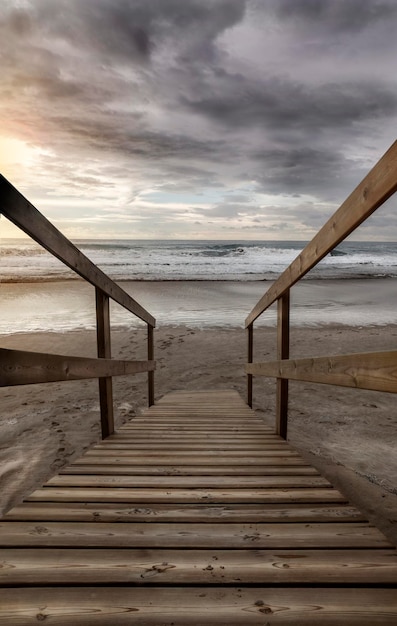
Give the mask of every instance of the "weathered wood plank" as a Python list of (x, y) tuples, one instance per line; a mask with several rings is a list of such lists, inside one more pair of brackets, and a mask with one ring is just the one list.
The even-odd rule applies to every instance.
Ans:
[[(277, 302), (277, 359), (289, 359), (290, 327), (290, 291), (288, 288)], [(284, 439), (287, 439), (288, 413), (289, 389), (288, 379), (277, 378), (276, 383), (276, 433)]]
[(367, 524), (351, 523), (287, 523), (283, 524), (209, 523), (202, 524), (166, 523), (117, 523), (45, 522), (41, 524), (26, 522), (0, 522), (0, 547), (89, 547), (120, 548), (124, 547), (139, 548), (200, 548), (237, 549), (253, 548), (258, 549), (337, 548), (393, 548), (381, 532)]
[(30, 502), (39, 501), (66, 502), (116, 502), (165, 503), (169, 502), (178, 503), (236, 503), (282, 503), (293, 502), (316, 503), (338, 503), (347, 501), (338, 491), (332, 488), (260, 489), (187, 489), (119, 488), (115, 489), (109, 488), (56, 488), (36, 489), (26, 500)]
[(304, 249), (272, 285), (251, 311), (246, 320), (246, 328), (250, 325), (270, 306), (309, 271), (336, 246), (364, 221), (388, 198), (397, 190), (397, 142), (394, 142), (385, 154)]
[(211, 476), (159, 476), (87, 475), (63, 475), (56, 475), (46, 483), (45, 487), (49, 488), (56, 487), (113, 487), (118, 488), (122, 487), (131, 488), (154, 487), (172, 489), (176, 488), (187, 489), (209, 489), (213, 488), (238, 489), (267, 489), (274, 488), (281, 489), (285, 488), (290, 489), (305, 487), (318, 487), (322, 488), (331, 487), (330, 482), (320, 476)]
[(194, 626), (262, 626), (274, 624), (285, 626), (394, 626), (397, 622), (397, 595), (394, 589), (361, 588), (357, 589), (311, 588), (285, 588), (265, 587), (243, 588), (239, 586), (226, 588), (212, 587), (200, 587), (196, 588), (176, 587), (135, 588), (131, 587), (78, 587), (7, 589), (0, 591), (0, 623), (6, 626), (25, 626), (46, 620), (59, 626), (94, 626), (98, 624), (110, 624), (114, 626), (124, 626), (134, 623), (144, 626)]
[(313, 504), (309, 505), (292, 503), (286, 505), (278, 504), (227, 504), (219, 505), (202, 503), (199, 507), (195, 504), (157, 504), (137, 503), (133, 505), (125, 503), (58, 503), (40, 502), (36, 503), (26, 502), (11, 510), (6, 516), (5, 520), (62, 521), (127, 522), (133, 521), (158, 522), (176, 521), (189, 523), (194, 522), (210, 523), (214, 521), (247, 523), (274, 522), (281, 524), (289, 522), (331, 522), (335, 521), (356, 522), (362, 522), (366, 519), (359, 510), (347, 504)]
[(48, 584), (49, 579), (53, 584), (142, 584), (146, 582), (153, 584), (204, 584), (208, 585), (231, 584), (313, 584), (314, 579), (317, 584), (395, 584), (397, 579), (397, 554), (395, 550), (375, 549), (357, 550), (312, 550), (308, 549), (294, 550), (222, 550), (110, 549), (71, 549), (3, 548), (2, 553), (2, 567), (0, 571), (0, 583), (8, 585), (26, 584), (33, 585)]
[[(192, 443), (197, 444), (208, 445), (212, 443), (218, 445), (224, 444), (229, 445), (235, 444), (238, 445), (250, 445), (254, 444), (259, 445), (266, 445), (279, 443), (279, 438), (266, 436), (244, 436), (226, 437), (224, 439), (214, 434), (211, 438), (210, 434), (206, 435), (188, 434), (190, 435), (177, 434), (171, 435), (166, 433), (157, 435), (156, 442), (163, 444), (169, 444), (171, 448), (176, 444), (186, 445)], [(110, 445), (132, 445), (136, 444), (145, 445), (150, 445), (153, 441), (153, 432), (147, 431), (145, 434), (129, 435), (117, 437), (110, 436), (108, 439)]]
[(56, 257), (78, 274), (93, 285), (98, 288), (122, 306), (141, 319), (154, 327), (156, 323), (155, 318), (151, 315), (138, 303), (118, 285), (113, 281), (80, 251), (14, 187), (0, 174), (0, 210), (3, 215)]
[(164, 442), (158, 436), (152, 443), (152, 445), (148, 442), (144, 443), (138, 442), (121, 443), (109, 441), (109, 445), (104, 445), (99, 443), (92, 447), (92, 450), (129, 450), (133, 452), (136, 450), (167, 451), (172, 453), (185, 450), (210, 451), (218, 450), (223, 451), (238, 450), (245, 451), (249, 454), (256, 451), (257, 452), (273, 450), (284, 450), (288, 447), (279, 441), (262, 443), (251, 443), (217, 442), (198, 443), (192, 438), (190, 442), (174, 443), (168, 441)]
[(124, 361), (109, 359), (100, 359), (68, 356), (0, 348), (0, 386), (9, 386), (51, 382), (88, 379), (101, 377), (131, 375), (155, 369), (155, 362), (141, 361)]
[[(206, 421), (199, 431), (180, 434), (185, 426), (184, 417), (172, 427), (175, 431), (170, 435), (145, 415), (138, 430), (115, 436), (84, 455), (10, 513), (0, 525), (1, 566), (0, 582), (7, 586), (0, 598), (0, 622), (22, 624), (50, 619), (58, 624), (102, 623), (179, 624), (277, 624), (369, 624), (396, 623), (388, 618), (397, 614), (397, 554), (381, 533), (367, 524), (359, 511), (347, 504), (345, 498), (326, 481), (280, 438), (257, 437), (244, 430), (244, 418), (223, 419), (221, 430), (212, 438), (207, 438), (216, 419), (208, 407)], [(378, 606), (364, 604), (368, 599), (388, 603), (383, 613)], [(172, 417), (155, 418), (163, 428)], [(159, 450), (147, 450), (147, 444), (158, 441)], [(188, 450), (190, 442), (202, 449)], [(228, 436), (219, 449), (224, 432)]]
[(112, 455), (104, 454), (100, 452), (82, 457), (71, 464), (77, 466), (90, 465), (93, 463), (101, 463), (105, 465), (138, 466), (144, 464), (149, 467), (166, 466), (183, 466), (187, 467), (194, 466), (207, 466), (216, 462), (217, 466), (221, 467), (240, 466), (252, 467), (263, 466), (272, 466), (281, 463), (285, 466), (289, 466), (306, 465), (297, 454), (289, 453), (275, 454), (274, 450), (270, 455), (254, 456), (250, 455), (237, 457), (233, 456), (221, 457), (214, 459), (214, 455), (210, 457), (185, 456), (181, 457), (174, 454), (166, 456), (156, 456), (138, 455), (134, 454), (121, 456), (117, 454)]
[(117, 464), (113, 465), (104, 465), (101, 461), (96, 464), (84, 465), (72, 465), (64, 468), (60, 471), (60, 475), (80, 474), (109, 475), (132, 475), (136, 476), (140, 475), (163, 476), (175, 475), (188, 476), (303, 476), (319, 476), (319, 472), (310, 466), (286, 466), (282, 465), (274, 466), (265, 466), (261, 465), (255, 466), (175, 466), (148, 466), (144, 465), (138, 466), (121, 465)]
[[(111, 338), (110, 315), (110, 304), (109, 297), (96, 287), (96, 310), (97, 344), (97, 354), (98, 358), (107, 359), (111, 359)], [(112, 379), (109, 375), (107, 378), (98, 378), (101, 422), (101, 429), (102, 439), (105, 439), (114, 432), (113, 387)]]
[(246, 365), (246, 369), (256, 376), (273, 376), (287, 379), (365, 389), (395, 393), (397, 392), (397, 351), (362, 353), (322, 357), (286, 360)]
[[(141, 458), (145, 458), (147, 462), (152, 458), (157, 460), (162, 465), (161, 458), (171, 457), (175, 459), (175, 464), (179, 464), (177, 460), (185, 458), (191, 461), (200, 459), (205, 459), (213, 461), (219, 455), (219, 451), (203, 450), (172, 450), (168, 449), (164, 450), (136, 449), (137, 450), (120, 449), (116, 450), (112, 449), (101, 448), (94, 446), (85, 453), (85, 459), (94, 456), (103, 456), (104, 459), (109, 456)], [(251, 460), (264, 458), (266, 454), (266, 450), (230, 450), (222, 452), (222, 462), (230, 458), (240, 458), (244, 459), (248, 462)], [(298, 457), (298, 453), (288, 448), (281, 449), (271, 449), (267, 451), (268, 456), (277, 457)], [(229, 464), (233, 463), (230, 460)]]

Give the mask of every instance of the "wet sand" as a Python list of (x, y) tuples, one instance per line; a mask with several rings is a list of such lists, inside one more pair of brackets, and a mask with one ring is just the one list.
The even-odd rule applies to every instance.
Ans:
[[(289, 441), (355, 504), (397, 545), (397, 460), (395, 440), (397, 422), (395, 395), (303, 383), (290, 383), (290, 402)], [(0, 468), (0, 508), (3, 513), (44, 482), (63, 466), (81, 455), (86, 449), (100, 438), (97, 380), (1, 388)], [(184, 326), (163, 326), (155, 332), (157, 368), (156, 379), (156, 399), (175, 389), (237, 389), (245, 398), (246, 386), (244, 367), (246, 359), (246, 338), (243, 329), (208, 328), (201, 330)], [(397, 341), (397, 326), (368, 326), (364, 328), (326, 325), (315, 328), (292, 328), (291, 357), (298, 357), (392, 349)], [(95, 357), (95, 332), (82, 330), (64, 333), (42, 333), (1, 336), (1, 346), (5, 347)], [(147, 375), (132, 376), (114, 380), (116, 427), (138, 415), (147, 402)], [(146, 359), (145, 328), (128, 331), (117, 330), (112, 333), (113, 356), (128, 359)], [(254, 408), (270, 426), (274, 424), (275, 384), (273, 380), (256, 378), (254, 382)], [(261, 328), (255, 331), (255, 360), (275, 358), (275, 329)]]

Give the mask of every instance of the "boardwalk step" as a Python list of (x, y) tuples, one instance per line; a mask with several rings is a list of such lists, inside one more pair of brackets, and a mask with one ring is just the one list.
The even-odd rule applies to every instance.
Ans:
[(320, 625), (397, 625), (397, 553), (380, 531), (372, 527), (359, 511), (288, 444), (279, 438), (249, 409), (235, 392), (216, 392), (173, 392), (112, 436), (92, 448), (35, 491), (0, 522), (0, 624), (35, 624), (41, 621), (68, 626), (105, 624), (170, 625)]

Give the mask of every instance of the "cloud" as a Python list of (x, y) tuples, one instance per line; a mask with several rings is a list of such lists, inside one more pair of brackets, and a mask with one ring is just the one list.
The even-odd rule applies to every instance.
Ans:
[(308, 30), (315, 25), (328, 33), (336, 33), (357, 32), (375, 24), (373, 22), (389, 20), (397, 15), (397, 8), (394, 2), (379, 0), (311, 0), (298, 1), (289, 0), (273, 0), (272, 6), (280, 20), (293, 21), (299, 20), (299, 25)]
[[(299, 227), (306, 234), (318, 218), (344, 199), (393, 140), (397, 121), (397, 87), (394, 80), (397, 46), (393, 32), (397, 5), (389, 0), (188, 0), (6, 0), (0, 11), (0, 59), (2, 70), (2, 92), (0, 96), (1, 135), (24, 142), (36, 154), (33, 160), (8, 165), (12, 180), (40, 207), (40, 200), (57, 199), (57, 218), (63, 210), (66, 223), (75, 210), (67, 202), (79, 197), (97, 201), (96, 223), (107, 222), (107, 211), (120, 211), (116, 214), (147, 223), (147, 232), (157, 219), (167, 234), (177, 221), (184, 237), (195, 221), (214, 221), (214, 237), (222, 238), (227, 229), (266, 224), (275, 232), (289, 223), (294, 234)], [(264, 207), (278, 207), (270, 223)]]
[(213, 92), (195, 99), (182, 98), (182, 103), (199, 113), (213, 118), (223, 124), (232, 127), (254, 127), (266, 129), (273, 134), (277, 135), (289, 129), (299, 129), (308, 133), (322, 132), (328, 129), (343, 129), (355, 122), (397, 114), (397, 95), (390, 87), (374, 82), (342, 84), (322, 84), (316, 88), (276, 77), (266, 78), (260, 87), (249, 82), (241, 75), (224, 77), (224, 84), (220, 83), (217, 94)]

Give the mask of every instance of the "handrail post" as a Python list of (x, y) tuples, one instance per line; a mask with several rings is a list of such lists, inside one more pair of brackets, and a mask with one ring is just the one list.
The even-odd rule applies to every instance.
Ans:
[[(99, 358), (111, 358), (110, 312), (109, 307), (109, 297), (100, 289), (96, 286), (96, 307), (97, 329), (97, 352)], [(102, 439), (106, 438), (114, 432), (113, 396), (112, 387), (112, 377), (99, 378), (99, 392), (101, 421)]]
[[(290, 329), (290, 291), (289, 289), (278, 299), (277, 318), (277, 357), (279, 360), (284, 359), (289, 359)], [(276, 399), (276, 433), (285, 439), (287, 438), (288, 412), (288, 380), (277, 378)]]
[[(248, 335), (248, 363), (253, 363), (253, 323), (247, 327)], [(252, 374), (247, 374), (247, 402), (249, 407), (252, 408), (253, 402), (253, 378)]]
[[(153, 334), (154, 329), (152, 325), (148, 324), (147, 327), (147, 348), (148, 360), (150, 361), (154, 360), (154, 332)], [(154, 371), (148, 371), (148, 404), (150, 408), (154, 403)]]

